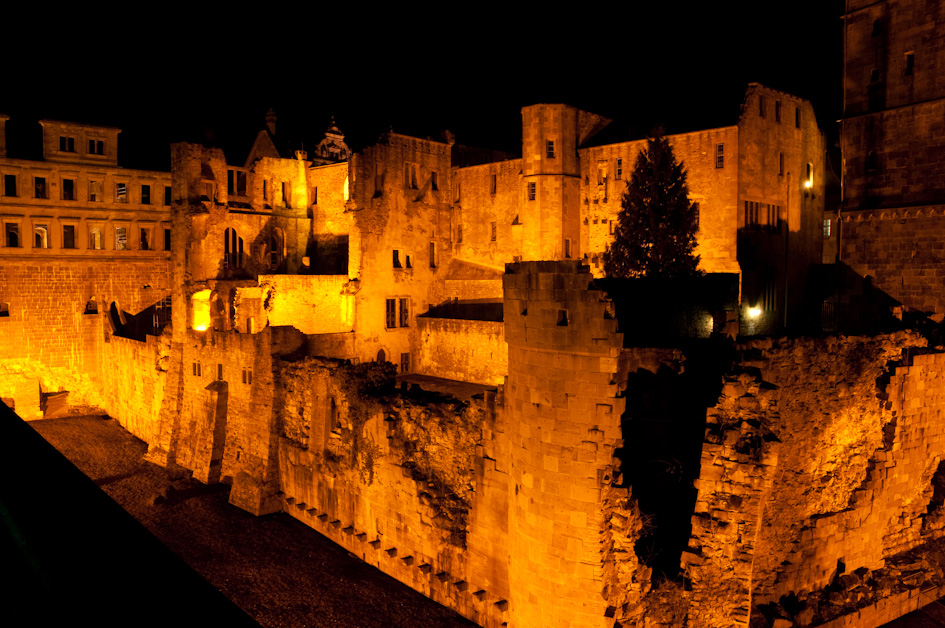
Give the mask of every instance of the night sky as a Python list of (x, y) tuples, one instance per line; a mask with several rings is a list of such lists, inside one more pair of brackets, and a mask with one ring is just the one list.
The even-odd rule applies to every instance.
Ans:
[(270, 106), (279, 114), (278, 130), (311, 147), (319, 141), (333, 114), (354, 150), (370, 144), (386, 129), (436, 139), (445, 128), (453, 131), (459, 143), (520, 153), (522, 106), (539, 102), (564, 102), (613, 118), (630, 137), (641, 137), (660, 123), (671, 133), (734, 123), (746, 84), (752, 80), (811, 99), (829, 143), (835, 141), (841, 104), (842, 0), (814, 0), (794, 3), (727, 2), (719, 3), (652, 2), (648, 8), (582, 3), (538, 16), (502, 5), (393, 6), (343, 15), (326, 15), (320, 8), (239, 10), (232, 6), (215, 12), (166, 14), (142, 23), (127, 15), (102, 18), (91, 33), (64, 15), (61, 24), (43, 30), (41, 46), (53, 56), (42, 60), (25, 53), (6, 72), (0, 95), (0, 112), (9, 114), (9, 156), (35, 157), (41, 117), (120, 126), (120, 162), (127, 167), (169, 169), (169, 141), (198, 141), (223, 147), (230, 162), (242, 163)]

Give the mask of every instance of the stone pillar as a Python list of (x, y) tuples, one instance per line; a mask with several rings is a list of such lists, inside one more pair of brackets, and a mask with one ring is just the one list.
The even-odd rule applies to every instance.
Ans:
[(510, 624), (517, 628), (613, 626), (614, 611), (605, 599), (604, 544), (605, 509), (601, 492), (610, 487), (614, 471), (613, 453), (621, 438), (620, 420), (626, 401), (617, 397), (616, 375), (623, 335), (616, 333), (616, 320), (605, 316), (606, 297), (599, 291), (587, 290), (592, 279), (588, 268), (574, 261), (509, 263), (504, 279), (506, 336), (509, 348), (509, 373), (506, 391), (509, 449), (509, 538)]

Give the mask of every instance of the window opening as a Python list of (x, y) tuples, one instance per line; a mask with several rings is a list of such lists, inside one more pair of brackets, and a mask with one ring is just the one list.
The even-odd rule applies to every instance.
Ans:
[(17, 197), (17, 192), (16, 175), (10, 174), (4, 174), (4, 195), (10, 197)]
[(115, 250), (127, 250), (127, 227), (115, 227)]
[(550, 159), (551, 158), (555, 158), (555, 148), (553, 140), (546, 140), (546, 157)]
[(406, 298), (399, 298), (400, 311), (399, 326), (402, 327), (409, 327), (409, 300)]
[(391, 329), (396, 327), (396, 299), (386, 299), (386, 328)]
[(115, 199), (117, 203), (127, 203), (127, 187), (126, 183), (116, 183), (115, 193), (117, 198)]
[(75, 240), (75, 225), (63, 225), (63, 240), (62, 247), (65, 249), (76, 249)]
[(60, 152), (75, 152), (75, 138), (73, 137), (59, 136), (59, 148)]
[(35, 198), (42, 199), (47, 198), (46, 181), (45, 177), (34, 177), (34, 194)]
[(104, 196), (102, 191), (103, 187), (103, 181), (89, 180), (89, 202), (100, 202), (104, 201)]
[(151, 204), (151, 189), (150, 185), (144, 184), (141, 187), (141, 203), (147, 205)]
[(914, 63), (915, 59), (914, 52), (905, 52), (905, 57), (904, 76), (912, 76), (914, 71)]
[(75, 200), (75, 181), (72, 179), (62, 179), (62, 200), (66, 200), (71, 201)]
[(400, 373), (406, 373), (410, 372), (410, 353), (401, 353), (401, 364)]
[(497, 222), (493, 220), (490, 224), (490, 241), (495, 242), (497, 239)]
[(239, 237), (235, 229), (231, 228), (226, 228), (224, 235), (224, 269), (228, 269), (241, 268), (243, 253), (243, 239)]
[(19, 225), (14, 223), (5, 223), (5, 247), (17, 248), (20, 247), (19, 236)]
[(102, 227), (97, 225), (89, 226), (89, 249), (99, 250), (103, 249), (103, 244)]
[(724, 143), (720, 143), (716, 145), (716, 168), (719, 169), (724, 168)]
[(48, 226), (45, 224), (38, 224), (34, 226), (34, 248), (40, 248), (44, 249), (49, 248)]
[(536, 200), (536, 182), (528, 182), (528, 201), (532, 201)]

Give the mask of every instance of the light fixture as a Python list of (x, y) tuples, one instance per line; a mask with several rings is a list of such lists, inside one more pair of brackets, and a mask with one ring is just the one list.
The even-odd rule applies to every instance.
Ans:
[(761, 309), (757, 307), (752, 307), (748, 309), (748, 314), (750, 318), (757, 318), (761, 313)]

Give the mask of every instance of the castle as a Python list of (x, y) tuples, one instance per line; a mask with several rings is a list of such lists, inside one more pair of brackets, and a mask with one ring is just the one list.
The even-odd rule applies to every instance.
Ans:
[[(183, 143), (173, 145), (171, 174), (121, 170), (115, 161), (118, 130), (44, 121), (44, 162), (0, 157), (5, 238), (1, 276), (0, 395), (27, 418), (40, 414), (40, 391), (67, 390), (80, 401), (100, 406), (148, 444), (150, 461), (183, 465), (202, 481), (229, 483), (231, 502), (255, 514), (284, 510), (392, 576), (485, 626), (610, 626), (644, 621), (657, 625), (726, 626), (784, 619), (804, 625), (865, 612), (892, 617), (916, 607), (918, 584), (941, 585), (930, 566), (912, 569), (916, 586), (884, 589), (878, 585), (945, 530), (940, 497), (931, 489), (943, 456), (940, 389), (945, 363), (918, 335), (757, 341), (740, 346), (734, 369), (699, 365), (713, 330), (773, 331), (806, 319), (803, 285), (809, 266), (821, 259), (825, 144), (808, 101), (752, 83), (734, 125), (668, 137), (699, 205), (698, 252), (703, 270), (734, 277), (736, 299), (711, 313), (685, 346), (656, 348), (629, 342), (628, 309), (637, 308), (630, 284), (597, 281), (622, 189), (643, 142), (598, 143), (608, 120), (566, 105), (540, 104), (523, 108), (522, 158), (453, 167), (454, 143), (387, 133), (374, 145), (352, 153), (334, 123), (313, 155), (278, 153), (272, 115), (243, 165), (229, 164), (218, 149)], [(685, 457), (675, 520), (646, 499), (658, 489), (639, 465), (656, 452)], [(655, 518), (685, 585), (659, 585), (652, 560), (636, 550)], [(830, 597), (842, 576), (846, 588), (864, 587), (850, 607)], [(657, 440), (644, 437), (652, 416), (668, 431)], [(401, 390), (388, 386), (395, 371)]]

